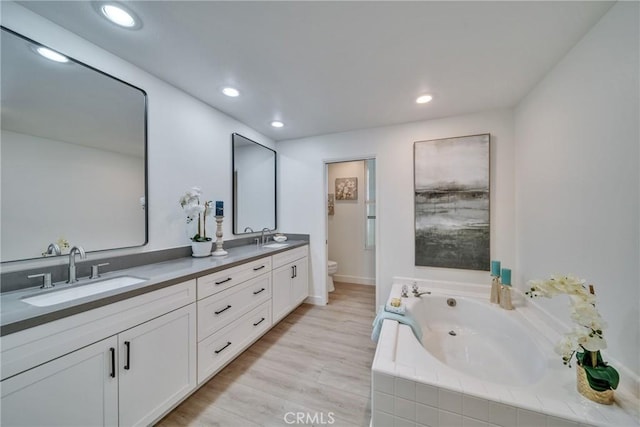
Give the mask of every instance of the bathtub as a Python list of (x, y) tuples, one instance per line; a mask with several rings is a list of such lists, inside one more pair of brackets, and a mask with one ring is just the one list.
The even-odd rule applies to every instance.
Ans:
[(508, 311), (488, 302), (489, 287), (408, 279), (396, 279), (389, 297), (400, 297), (401, 285), (417, 282), (422, 290), (431, 290), (431, 295), (403, 298), (409, 312), (422, 327), (422, 343), (415, 337), (409, 326), (390, 320), (384, 320), (372, 367), (372, 427), (416, 426), (505, 426), (640, 426), (638, 398), (619, 387), (614, 405), (600, 405), (583, 398), (576, 390), (575, 369), (564, 366), (552, 347), (563, 332), (541, 320), (544, 315), (537, 306), (514, 292), (515, 310)]

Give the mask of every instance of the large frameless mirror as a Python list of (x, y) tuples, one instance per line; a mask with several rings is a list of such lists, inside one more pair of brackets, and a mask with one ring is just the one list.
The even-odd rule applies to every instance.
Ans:
[[(1, 38), (1, 262), (37, 258), (45, 255), (50, 243), (58, 244), (63, 255), (67, 246), (80, 245), (87, 251), (94, 251), (139, 246), (147, 243), (146, 116), (146, 93), (140, 89), (55, 51), (47, 50), (46, 46), (2, 27)], [(58, 251), (49, 250), (53, 256)]]
[(233, 234), (245, 234), (253, 231), (258, 232), (265, 228), (272, 230), (277, 229), (276, 200), (276, 152), (235, 132), (232, 137), (233, 171)]

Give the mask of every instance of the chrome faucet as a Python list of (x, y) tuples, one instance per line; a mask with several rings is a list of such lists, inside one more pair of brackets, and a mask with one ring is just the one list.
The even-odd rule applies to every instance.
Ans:
[(86, 254), (84, 250), (81, 246), (73, 246), (69, 253), (69, 270), (68, 279), (66, 283), (74, 283), (78, 281), (76, 277), (75, 256), (77, 252), (80, 256), (80, 259), (86, 259)]
[(246, 228), (245, 226), (244, 232), (250, 231), (248, 232), (253, 233), (254, 233), (254, 231), (251, 227), (247, 226)]
[(61, 255), (61, 250), (58, 244), (54, 243), (50, 243), (46, 250), (47, 251), (42, 254), (43, 256), (54, 255)]
[[(266, 227), (262, 229), (261, 234), (261, 244), (263, 245), (268, 241), (269, 237), (270, 234), (271, 236), (271, 230), (268, 228)], [(265, 235), (265, 231), (266, 231), (268, 235), (266, 237)]]
[(417, 284), (415, 282), (412, 286), (412, 292), (414, 297), (419, 297), (423, 295), (429, 295), (432, 293), (429, 291), (420, 292)]

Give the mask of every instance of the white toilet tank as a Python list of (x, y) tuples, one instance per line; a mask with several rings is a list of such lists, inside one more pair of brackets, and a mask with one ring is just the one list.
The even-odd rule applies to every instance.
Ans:
[(338, 266), (337, 262), (330, 260), (328, 260), (328, 274), (335, 274), (337, 271)]

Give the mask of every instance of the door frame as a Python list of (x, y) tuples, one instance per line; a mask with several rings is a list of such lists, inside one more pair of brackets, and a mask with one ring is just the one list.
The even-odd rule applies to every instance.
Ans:
[(327, 196), (330, 190), (328, 169), (330, 164), (359, 161), (375, 160), (376, 164), (375, 173), (376, 186), (375, 191), (375, 199), (376, 203), (375, 210), (376, 219), (375, 224), (375, 254), (374, 258), (375, 266), (375, 272), (374, 283), (376, 299), (376, 308), (378, 297), (378, 278), (380, 277), (379, 246), (379, 236), (380, 224), (379, 175), (378, 159), (376, 155), (357, 155), (344, 157), (327, 159), (323, 159), (323, 174), (324, 190), (322, 196), (324, 209), (323, 234), (325, 241), (323, 252), (324, 254), (322, 266), (325, 273), (323, 276), (323, 288), (324, 304), (328, 304), (329, 296), (327, 275), (328, 267), (328, 209)]

